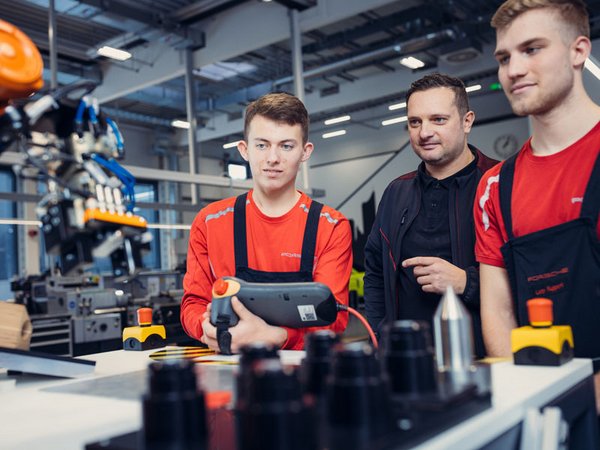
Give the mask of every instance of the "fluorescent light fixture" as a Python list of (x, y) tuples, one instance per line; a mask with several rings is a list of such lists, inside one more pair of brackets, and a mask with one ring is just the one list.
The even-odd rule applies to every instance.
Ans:
[(116, 60), (123, 61), (130, 59), (133, 56), (130, 52), (108, 46), (103, 46), (97, 50), (97, 54)]
[(245, 74), (255, 71), (257, 68), (256, 66), (245, 62), (217, 62), (219, 63), (210, 64), (199, 69), (194, 69), (193, 71), (194, 75), (199, 76), (214, 81), (222, 81), (226, 79)]
[(172, 126), (177, 128), (188, 129), (190, 128), (190, 124), (188, 121), (180, 120), (173, 120), (171, 123)]
[(225, 149), (227, 149), (237, 147), (239, 141), (233, 141), (235, 142), (231, 142), (224, 144), (223, 144), (222, 148)]
[(248, 177), (247, 167), (242, 164), (232, 163), (228, 163), (227, 167), (227, 171), (230, 178), (240, 180), (246, 180)]
[(407, 104), (406, 102), (403, 102), (399, 103), (391, 105), (388, 106), (388, 109), (392, 111), (404, 108), (406, 108)]
[(34, 220), (14, 219), (0, 219), (0, 225), (13, 225), (32, 226), (36, 226), (40, 227), (42, 225), (41, 221)]
[(381, 122), (382, 127), (383, 126), (386, 126), (407, 121), (407, 116), (400, 116), (402, 117), (398, 117), (390, 119), (385, 120)]
[(592, 61), (588, 58), (587, 58), (585, 62), (584, 67), (593, 74), (596, 78), (600, 80), (600, 68)]
[(400, 63), (401, 64), (411, 69), (416, 69), (421, 68), (425, 66), (424, 62), (412, 56), (410, 57), (401, 58)]
[(326, 120), (324, 122), (325, 125), (330, 125), (339, 123), (347, 121), (351, 119), (351, 116), (350, 115), (346, 115)]
[(334, 137), (341, 136), (346, 134), (346, 130), (344, 129), (335, 131), (332, 132), (324, 133), (322, 136), (323, 139), (326, 139)]
[(479, 84), (475, 84), (477, 85), (474, 85), (466, 87), (466, 91), (467, 93), (477, 91), (481, 89), (483, 87)]
[(189, 230), (191, 229), (191, 225), (179, 224), (147, 224), (147, 228), (152, 229), (161, 229), (180, 230)]

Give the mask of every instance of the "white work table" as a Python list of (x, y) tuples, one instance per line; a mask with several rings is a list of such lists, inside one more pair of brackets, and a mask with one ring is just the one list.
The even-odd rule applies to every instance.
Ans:
[[(139, 429), (142, 425), (140, 401), (69, 393), (46, 391), (48, 387), (63, 387), (67, 384), (143, 370), (151, 361), (148, 355), (154, 351), (136, 352), (116, 351), (83, 357), (97, 362), (94, 374), (77, 379), (65, 379), (24, 376), (14, 387), (2, 388), (2, 382), (10, 377), (0, 372), (0, 448), (10, 450), (29, 450), (40, 448), (63, 450), (82, 450), (85, 444)], [(543, 367), (515, 366), (505, 361), (492, 366), (493, 399), (491, 408), (442, 433), (416, 448), (423, 449), (478, 449), (523, 421), (526, 410), (531, 407), (542, 407), (592, 375), (592, 363), (588, 360), (576, 359), (561, 367)], [(303, 356), (303, 352), (283, 352), (283, 362), (298, 363)], [(231, 366), (203, 366), (208, 369), (231, 370)]]

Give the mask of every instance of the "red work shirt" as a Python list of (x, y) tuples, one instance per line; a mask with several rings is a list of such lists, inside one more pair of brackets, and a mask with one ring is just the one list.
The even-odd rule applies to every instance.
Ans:
[[(236, 196), (210, 204), (201, 210), (192, 224), (187, 257), (187, 270), (184, 280), (184, 294), (181, 306), (181, 318), (183, 326), (187, 334), (199, 340), (202, 335), (201, 318), (211, 300), (211, 292), (214, 281), (222, 276), (235, 276), (235, 265), (233, 231), (233, 213)], [(250, 190), (248, 197), (249, 202), (246, 212), (248, 254), (248, 266), (256, 270), (272, 272), (299, 271), (302, 245), (308, 210), (312, 201), (304, 192), (297, 203), (284, 216), (272, 217), (264, 215), (255, 204)], [(348, 287), (352, 264), (352, 238), (349, 222), (342, 214), (325, 205), (320, 216), (316, 244), (313, 271), (313, 280), (327, 285), (339, 303), (348, 305)], [(287, 329), (288, 339), (282, 349), (303, 349), (305, 333), (316, 328)], [(347, 312), (339, 312), (336, 322), (327, 327), (337, 333), (344, 331), (348, 322)]]
[[(596, 159), (600, 152), (600, 122), (582, 138), (558, 153), (547, 156), (535, 156), (532, 151), (530, 139), (526, 142), (516, 160), (514, 181), (511, 202), (514, 237), (519, 237), (573, 220), (579, 217), (584, 194)], [(501, 162), (485, 173), (479, 184), (474, 205), (474, 213), (476, 236), (475, 254), (478, 262), (498, 267), (505, 267), (500, 249), (508, 239), (500, 208), (498, 184)], [(600, 238), (600, 220), (597, 229)]]

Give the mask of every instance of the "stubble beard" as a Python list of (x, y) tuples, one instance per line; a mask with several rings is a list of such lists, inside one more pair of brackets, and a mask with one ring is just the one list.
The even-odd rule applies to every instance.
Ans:
[(510, 103), (514, 113), (519, 116), (539, 116), (544, 115), (554, 110), (561, 105), (570, 94), (573, 88), (573, 77), (570, 77), (568, 82), (564, 82), (559, 86), (554, 89), (548, 89), (544, 92), (540, 92), (538, 95), (531, 99), (527, 99), (509, 98)]

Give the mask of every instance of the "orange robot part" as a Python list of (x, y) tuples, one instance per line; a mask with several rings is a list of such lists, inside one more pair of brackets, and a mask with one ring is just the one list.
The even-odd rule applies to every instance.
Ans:
[(33, 42), (26, 35), (13, 25), (0, 19), (0, 114), (2, 114), (5, 107), (11, 99), (27, 97), (40, 89), (43, 85), (43, 61), (39, 51)]

